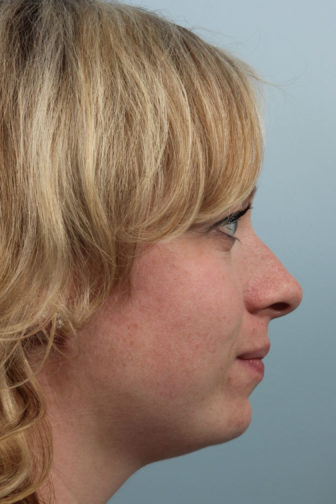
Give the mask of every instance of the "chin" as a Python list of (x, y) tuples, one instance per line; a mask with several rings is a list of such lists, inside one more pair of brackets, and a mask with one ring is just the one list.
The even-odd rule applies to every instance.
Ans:
[(184, 455), (211, 446), (225, 443), (238, 437), (246, 431), (251, 423), (252, 413), (250, 402), (245, 400), (243, 404), (237, 405), (234, 409), (228, 410), (223, 414), (223, 412), (214, 416), (208, 413), (206, 418), (201, 419), (193, 425), (186, 425), (181, 433), (181, 437), (177, 436), (170, 439), (170, 442), (166, 443), (160, 454), (154, 458), (157, 460)]
[(252, 409), (249, 401), (246, 397), (243, 399), (235, 400), (230, 405), (225, 401), (225, 406), (217, 404), (208, 405), (200, 410), (197, 415), (184, 416), (172, 424), (166, 423), (160, 427), (151, 425), (150, 435), (146, 436), (146, 442), (141, 446), (139, 451), (144, 457), (142, 461), (142, 465), (146, 465), (153, 462), (183, 455), (211, 446), (221, 444), (237, 438), (245, 432), (250, 424), (252, 416)]
[(245, 398), (230, 405), (226, 405), (225, 409), (217, 412), (213, 411), (213, 415), (209, 414), (207, 420), (203, 419), (203, 436), (199, 435), (199, 441), (203, 440), (201, 448), (208, 446), (220, 444), (227, 442), (236, 438), (243, 434), (248, 428), (252, 419), (252, 408), (249, 399)]
[(238, 409), (234, 413), (231, 420), (230, 427), (228, 430), (228, 438), (223, 441), (225, 442), (238, 437), (244, 433), (248, 428), (251, 422), (252, 418), (252, 410), (250, 402), (246, 401), (243, 407)]

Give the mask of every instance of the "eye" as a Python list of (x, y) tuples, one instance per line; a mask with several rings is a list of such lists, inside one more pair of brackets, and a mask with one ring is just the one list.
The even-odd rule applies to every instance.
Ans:
[[(229, 222), (225, 222), (225, 221), (220, 222), (215, 225), (218, 230), (225, 233), (226, 234), (233, 237), (235, 234), (238, 228), (238, 219), (236, 219)], [(223, 230), (223, 231), (220, 230), (224, 229)]]
[(245, 209), (241, 210), (229, 215), (220, 221), (215, 223), (213, 227), (221, 233), (233, 238), (238, 228), (238, 220), (249, 211), (251, 207), (250, 203)]

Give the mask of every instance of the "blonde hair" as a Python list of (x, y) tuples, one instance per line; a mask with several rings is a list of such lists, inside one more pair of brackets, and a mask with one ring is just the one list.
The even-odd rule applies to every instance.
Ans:
[(51, 348), (65, 340), (68, 333), (76, 331), (117, 286), (126, 285), (137, 247), (180, 235), (193, 224), (207, 221), (242, 202), (251, 191), (259, 174), (263, 150), (262, 133), (253, 83), (257, 78), (247, 65), (203, 41), (190, 31), (139, 8), (93, 0), (1, 0), (0, 5), (0, 385), (0, 498), (2, 503), (38, 503), (37, 490), (50, 469), (52, 445), (44, 413), (43, 400), (30, 355), (42, 348), (46, 359)]

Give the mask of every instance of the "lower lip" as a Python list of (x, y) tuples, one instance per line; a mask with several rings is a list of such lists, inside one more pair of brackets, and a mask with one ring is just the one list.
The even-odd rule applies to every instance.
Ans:
[(251, 371), (258, 375), (262, 379), (264, 376), (264, 364), (261, 359), (244, 359), (238, 358), (239, 361), (247, 368)]

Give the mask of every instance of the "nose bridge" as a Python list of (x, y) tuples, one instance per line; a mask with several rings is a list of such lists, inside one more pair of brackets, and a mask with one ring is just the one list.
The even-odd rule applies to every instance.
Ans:
[(272, 318), (284, 315), (294, 310), (300, 304), (302, 297), (302, 292), (300, 284), (288, 271), (267, 245), (256, 236), (253, 246), (253, 260), (250, 261), (250, 266), (248, 269), (248, 279), (245, 291), (245, 299), (247, 308), (251, 311), (262, 311), (268, 314)]

